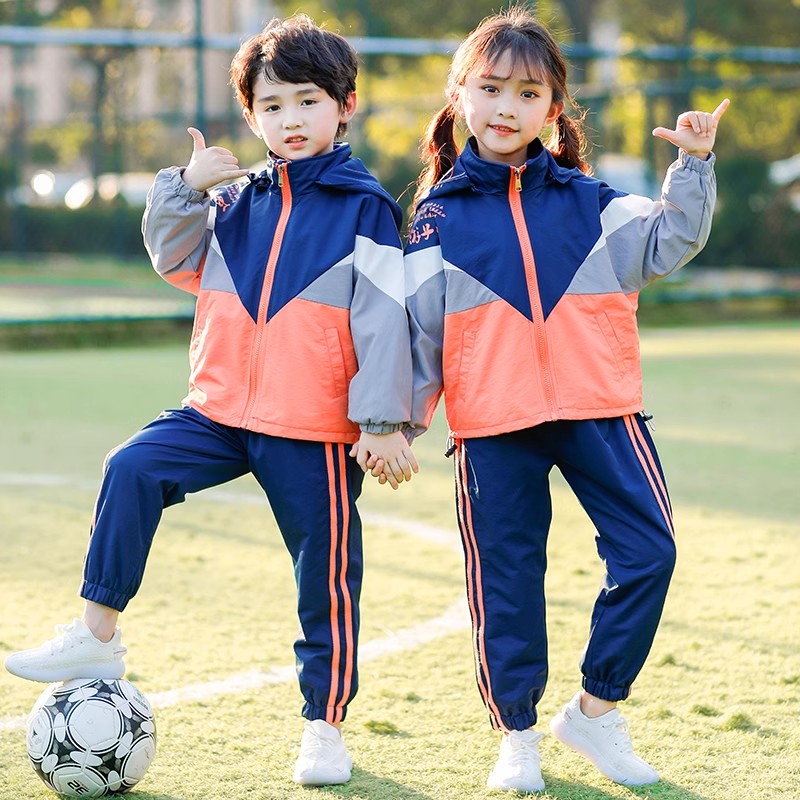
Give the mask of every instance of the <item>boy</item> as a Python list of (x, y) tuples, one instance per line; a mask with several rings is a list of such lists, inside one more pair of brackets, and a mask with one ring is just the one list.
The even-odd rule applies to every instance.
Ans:
[(351, 761), (338, 728), (357, 689), (356, 654), (362, 565), (360, 520), (355, 506), (367, 460), (380, 460), (394, 489), (418, 468), (400, 428), (410, 417), (411, 368), (399, 233), (400, 209), (344, 144), (334, 143), (356, 111), (356, 55), (344, 38), (319, 28), (300, 14), (284, 21), (274, 20), (241, 47), (231, 64), (231, 79), (250, 129), (269, 147), (270, 166), (263, 174), (223, 188), (211, 202), (209, 188), (247, 175), (229, 150), (206, 146), (200, 131), (189, 128), (195, 146), (188, 166), (159, 171), (149, 195), (143, 221), (144, 241), (155, 268), (167, 281), (197, 295), (189, 392), (179, 409), (166, 411), (108, 456), (96, 508), (80, 594), (86, 601), (84, 614), (42, 647), (9, 655), (5, 667), (16, 676), (46, 682), (88, 677), (119, 678), (125, 671), (117, 617), (139, 588), (147, 556), (163, 508), (182, 501), (186, 495), (252, 472), (265, 492), (295, 566), (301, 634), (295, 646), (306, 721), (293, 780), (306, 785), (339, 784), (350, 779)]

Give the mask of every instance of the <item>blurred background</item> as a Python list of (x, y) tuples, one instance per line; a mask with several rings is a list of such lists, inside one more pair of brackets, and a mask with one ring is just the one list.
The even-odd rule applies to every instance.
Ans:
[[(263, 0), (0, 0), (0, 292), (9, 293), (32, 270), (60, 263), (42, 255), (101, 256), (148, 267), (138, 230), (147, 188), (159, 167), (186, 163), (192, 149), (186, 126), (201, 127), (208, 142), (231, 148), (244, 166), (257, 167), (264, 158), (262, 143), (248, 131), (227, 81), (230, 60), (242, 40), (258, 31), (269, 18), (301, 11), (351, 39), (361, 57), (360, 106), (349, 136), (355, 151), (405, 207), (420, 167), (417, 142), (429, 118), (442, 104), (449, 59), (459, 40), (485, 16), (504, 7), (484, 0), (382, 2), (367, 0), (267, 2)], [(725, 95), (733, 99), (717, 140), (719, 200), (711, 241), (689, 271), (657, 297), (691, 299), (690, 295), (773, 298), (767, 313), (798, 314), (800, 231), (800, 0), (542, 0), (528, 3), (561, 41), (571, 66), (571, 91), (585, 112), (594, 172), (619, 189), (655, 196), (676, 148), (649, 133), (657, 125), (673, 126), (677, 114), (692, 107), (711, 111)], [(28, 311), (4, 311), (0, 301), (0, 317), (25, 317)]]

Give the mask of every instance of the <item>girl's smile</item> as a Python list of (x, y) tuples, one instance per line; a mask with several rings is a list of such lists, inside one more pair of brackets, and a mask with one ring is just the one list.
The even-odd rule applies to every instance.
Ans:
[(519, 166), (526, 161), (528, 144), (538, 137), (543, 128), (553, 123), (563, 109), (563, 103), (553, 103), (553, 89), (536, 76), (532, 76), (524, 64), (516, 64), (507, 52), (488, 68), (488, 74), (472, 73), (459, 91), (457, 100), (469, 130), (477, 140), (479, 156), (487, 160)]

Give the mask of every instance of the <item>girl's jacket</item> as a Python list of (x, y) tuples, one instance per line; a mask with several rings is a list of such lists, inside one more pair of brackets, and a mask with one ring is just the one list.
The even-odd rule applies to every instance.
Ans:
[(667, 172), (660, 200), (625, 194), (577, 170), (561, 168), (538, 140), (531, 146), (532, 156), (521, 168), (482, 160), (469, 143), (448, 175), (431, 189), (413, 218), (406, 249), (406, 295), (411, 327), (414, 370), (414, 394), (410, 437), (426, 429), (443, 390), (450, 429), (457, 438), (481, 437), (523, 429), (549, 421), (613, 417), (642, 411), (642, 386), (636, 313), (639, 291), (649, 283), (680, 268), (702, 249), (709, 235), (716, 191), (712, 154), (705, 162), (682, 152)]
[(191, 369), (189, 392), (183, 402), (218, 423), (282, 437), (316, 441), (355, 442), (361, 429), (379, 434), (399, 429), (411, 416), (411, 362), (407, 319), (404, 306), (403, 263), (399, 231), (401, 210), (346, 145), (337, 145), (331, 153), (293, 162), (277, 161), (248, 183), (230, 185), (211, 198), (184, 183), (178, 166), (160, 171), (150, 191), (143, 221), (144, 242), (156, 271), (169, 282), (198, 296), (189, 358)]

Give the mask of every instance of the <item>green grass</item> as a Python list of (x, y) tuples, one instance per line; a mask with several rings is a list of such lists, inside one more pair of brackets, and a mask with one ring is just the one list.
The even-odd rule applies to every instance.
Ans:
[(85, 255), (78, 256), (45, 254), (21, 258), (8, 255), (0, 255), (0, 284), (22, 282), (60, 285), (65, 286), (114, 286), (135, 289), (142, 288), (158, 290), (169, 288), (154, 272), (143, 246), (141, 257), (127, 261), (103, 256)]
[[(549, 737), (541, 745), (548, 800), (596, 800), (642, 797), (657, 800), (795, 800), (800, 782), (800, 583), (797, 579), (800, 429), (796, 415), (800, 370), (800, 325), (650, 330), (643, 337), (647, 407), (656, 414), (656, 442), (670, 483), (679, 545), (678, 567), (653, 651), (625, 708), (637, 748), (657, 766), (663, 781), (636, 791), (616, 786)], [(336, 789), (299, 789), (289, 781), (301, 729), (299, 692), (294, 679), (158, 709), (158, 754), (150, 772), (129, 796), (134, 800), (267, 800), (338, 797), (356, 800), (469, 800), (486, 797), (485, 780), (496, 754), (497, 736), (490, 730), (475, 686), (469, 632), (461, 628), (418, 647), (366, 660), (344, 732), (356, 763), (352, 782)], [(100, 466), (105, 452), (184, 394), (187, 367), (186, 348), (174, 347), (0, 354), (0, 505), (2, 518), (0, 655), (46, 638), (52, 625), (80, 613), (76, 591)], [(296, 626), (291, 568), (274, 522), (253, 481), (247, 478), (168, 510), (157, 535), (142, 590), (123, 617), (130, 675), (149, 696), (184, 686), (291, 665)], [(398, 493), (369, 482), (361, 508), (376, 522), (366, 525), (362, 644), (385, 639), (443, 613), (464, 594), (453, 520), (451, 462), (442, 457), (445, 430), (442, 418), (416, 447), (424, 471)], [(544, 722), (576, 691), (580, 678), (577, 666), (601, 572), (594, 550), (591, 526), (563, 483), (556, 477), (548, 578), (551, 678), (539, 710)], [(52, 796), (26, 763), (23, 730), (0, 727), (0, 800), (42, 800)], [(1, 673), (0, 721), (26, 714), (42, 688)], [(428, 523), (453, 532), (441, 542), (416, 538), (390, 518)]]

